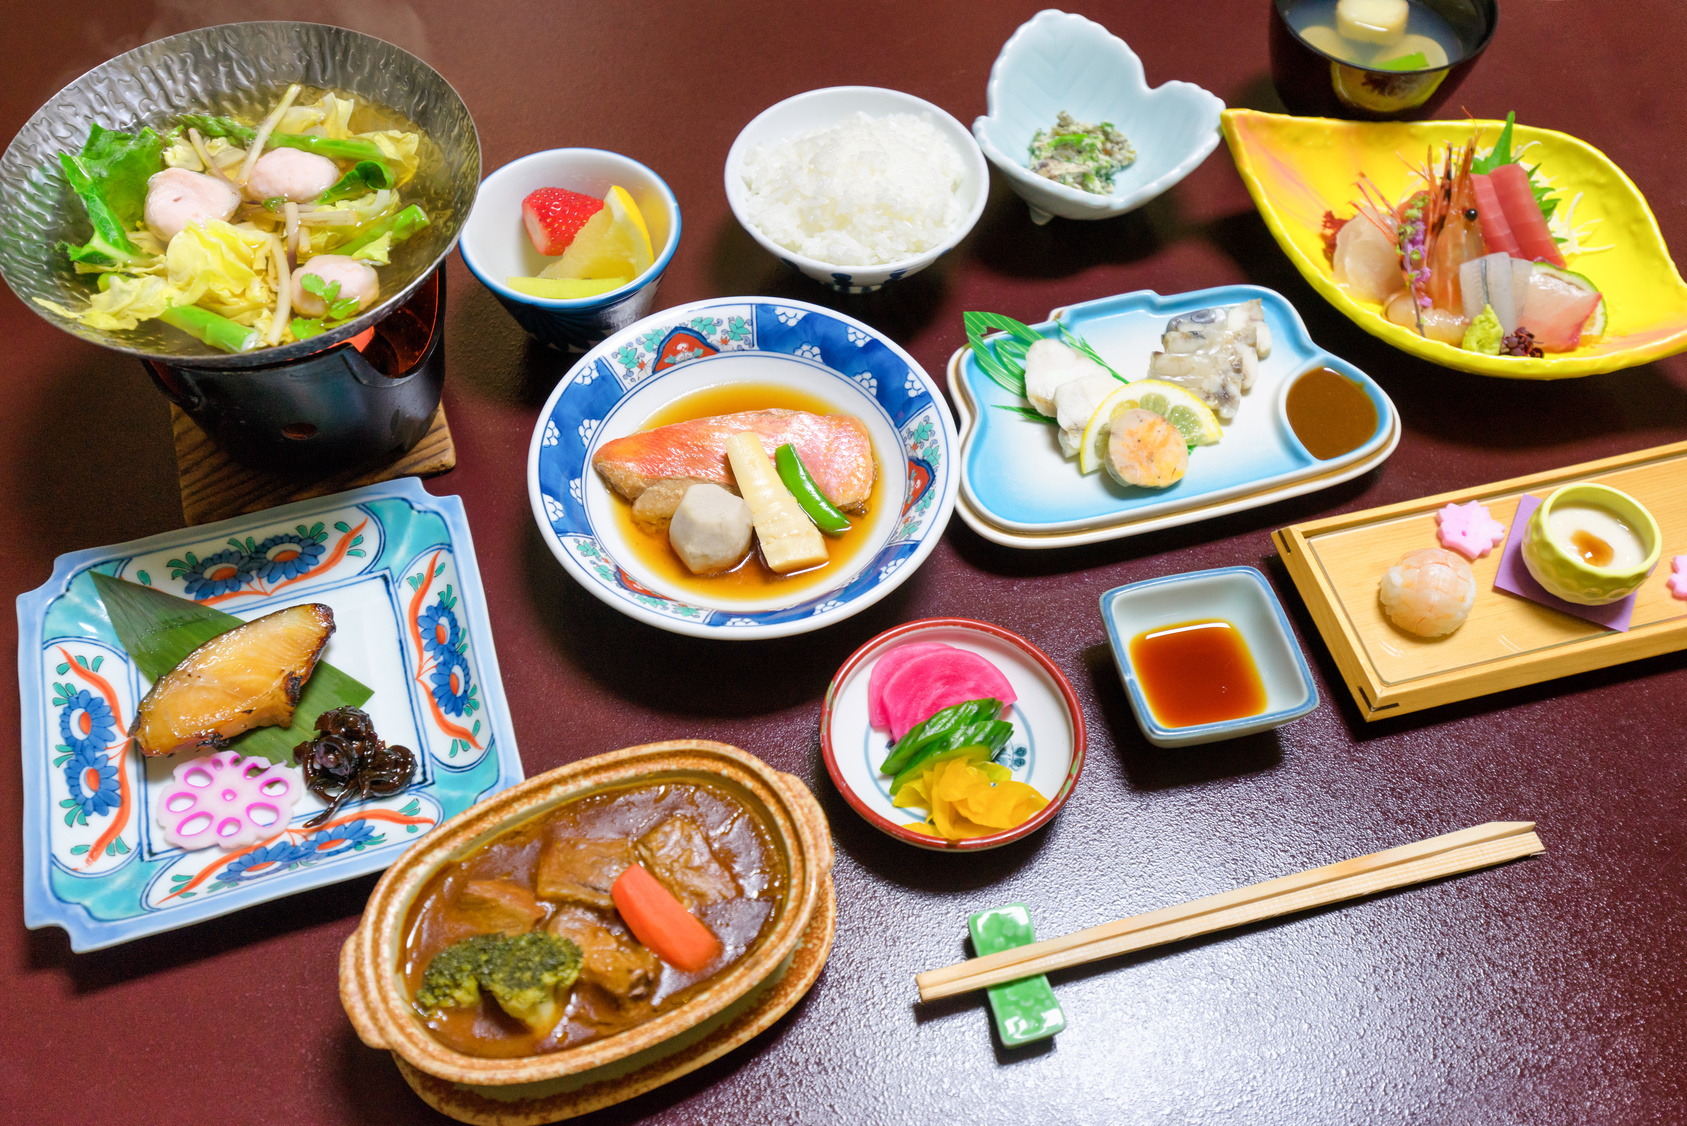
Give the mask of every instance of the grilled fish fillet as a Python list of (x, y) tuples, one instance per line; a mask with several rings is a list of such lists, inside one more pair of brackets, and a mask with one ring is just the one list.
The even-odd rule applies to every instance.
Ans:
[(770, 458), (780, 445), (790, 442), (828, 500), (841, 509), (860, 509), (868, 499), (877, 471), (868, 430), (858, 418), (843, 414), (821, 415), (785, 409), (771, 409), (714, 416), (653, 428), (606, 442), (593, 457), (593, 466), (613, 489), (631, 502), (660, 480), (684, 477), (735, 488), (735, 482), (725, 456), (725, 440), (734, 433), (754, 431)]

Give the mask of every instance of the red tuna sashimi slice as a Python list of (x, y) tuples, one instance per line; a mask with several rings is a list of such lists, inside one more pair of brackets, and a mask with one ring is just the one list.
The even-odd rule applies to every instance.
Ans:
[(925, 653), (942, 650), (953, 650), (953, 646), (939, 642), (919, 642), (894, 648), (884, 654), (875, 662), (869, 678), (868, 689), (868, 715), (870, 727), (886, 727), (889, 723), (884, 697), (884, 688), (890, 677), (911, 659)]
[(1530, 187), (1527, 172), (1519, 163), (1509, 163), (1495, 169), (1489, 176), (1511, 230), (1519, 245), (1518, 256), (1533, 260), (1544, 260), (1563, 268), (1565, 263)]
[(1470, 178), (1475, 197), (1484, 245), (1488, 252), (1503, 252), (1513, 256), (1520, 256), (1520, 247), (1507, 219), (1496, 189), (1487, 174), (1473, 173)]
[(1602, 299), (1602, 295), (1571, 284), (1537, 267), (1530, 279), (1522, 313), (1518, 320), (1518, 329), (1527, 329), (1533, 334), (1536, 345), (1546, 352), (1565, 352), (1577, 348), (1584, 327)]
[(900, 740), (909, 730), (944, 708), (970, 700), (992, 698), (1002, 700), (1005, 711), (1017, 698), (1005, 675), (985, 658), (965, 650), (952, 650), (926, 653), (909, 660), (885, 682), (882, 696), (892, 737)]

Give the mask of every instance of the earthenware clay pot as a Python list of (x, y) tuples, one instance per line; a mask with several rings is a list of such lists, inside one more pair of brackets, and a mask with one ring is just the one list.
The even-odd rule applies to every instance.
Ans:
[[(361, 1040), (371, 1047), (388, 1049), (412, 1068), (448, 1081), (482, 1087), (537, 1083), (596, 1069), (653, 1048), (712, 1018), (778, 970), (792, 956), (823, 897), (833, 857), (829, 828), (820, 807), (800, 779), (777, 771), (736, 747), (704, 740), (678, 740), (632, 747), (576, 762), (527, 780), (443, 823), (395, 862), (377, 884), (357, 929), (343, 946), (340, 963), (340, 998)], [(459, 859), (512, 827), (590, 793), (653, 781), (704, 782), (725, 788), (763, 819), (784, 869), (787, 894), (768, 933), (747, 954), (675, 1010), (617, 1034), (557, 1052), (514, 1059), (481, 1058), (454, 1051), (435, 1040), (412, 1007), (398, 967), (403, 950), (405, 924), (412, 902), (444, 864)]]

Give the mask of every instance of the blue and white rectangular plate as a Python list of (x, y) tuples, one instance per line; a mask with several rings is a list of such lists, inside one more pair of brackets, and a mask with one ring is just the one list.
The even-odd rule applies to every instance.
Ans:
[[(1029, 327), (1044, 333), (1060, 322), (1089, 342), (1116, 371), (1132, 380), (1146, 377), (1149, 355), (1158, 349), (1168, 319), (1194, 310), (1260, 299), (1274, 346), (1219, 444), (1194, 449), (1185, 478), (1166, 489), (1123, 487), (1102, 472), (1080, 475), (1076, 461), (1062, 456), (1053, 427), (995, 407), (1026, 405), (980, 370), (968, 347), (957, 350), (948, 367), (948, 383), (960, 415), (961, 455), (959, 514), (979, 534), (995, 542), (1022, 548), (1052, 548), (1109, 540), (1206, 519), (1325, 488), (1368, 471), (1391, 455), (1400, 435), (1398, 415), (1389, 397), (1367, 374), (1314, 344), (1294, 307), (1277, 292), (1253, 285), (1231, 285), (1169, 296), (1140, 291), (1055, 309), (1047, 321)], [(1327, 461), (1314, 458), (1297, 439), (1288, 421), (1285, 402), (1289, 387), (1301, 373), (1327, 366), (1361, 385), (1375, 405), (1379, 422), (1370, 440), (1349, 453)]]
[[(459, 497), (435, 497), (408, 478), (122, 544), (61, 555), (48, 583), (18, 598), (24, 797), (24, 896), (27, 927), (63, 926), (75, 951), (103, 948), (384, 868), (422, 833), (485, 797), (523, 780), (523, 772), (508, 715), (470, 532)], [(280, 832), (241, 848), (183, 850), (166, 843), (158, 820), (160, 794), (187, 755), (148, 759), (129, 747), (125, 732), (150, 685), (121, 648), (90, 576), (95, 569), (252, 619), (303, 602), (325, 602), (335, 612), (336, 630), (321, 656), (374, 690), (365, 706), (382, 738), (417, 751), (418, 771), (409, 787), (390, 797), (345, 806), (321, 828), (302, 828), (324, 805), (307, 791)]]

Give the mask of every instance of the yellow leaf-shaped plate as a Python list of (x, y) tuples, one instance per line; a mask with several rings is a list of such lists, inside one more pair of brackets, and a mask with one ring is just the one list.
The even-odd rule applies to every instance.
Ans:
[(1374, 124), (1231, 109), (1222, 114), (1222, 128), (1236, 164), (1262, 216), (1282, 248), (1312, 286), (1364, 330), (1409, 354), (1443, 366), (1497, 377), (1546, 380), (1582, 376), (1621, 369), (1687, 350), (1687, 286), (1677, 271), (1647, 203), (1632, 181), (1599, 150), (1561, 132), (1516, 125), (1512, 146), (1531, 145), (1526, 156), (1567, 205), (1580, 192), (1573, 217), (1588, 246), (1612, 248), (1569, 256), (1568, 267), (1590, 278), (1605, 295), (1609, 319), (1606, 333), (1573, 351), (1539, 358), (1488, 356), (1430, 340), (1385, 319), (1378, 304), (1357, 301), (1335, 282), (1324, 252), (1321, 231), (1325, 211), (1351, 216), (1360, 173), (1366, 174), (1389, 200), (1399, 200), (1421, 183), (1407, 165), (1424, 161), (1430, 146), (1461, 145), (1478, 129), (1480, 149), (1490, 148), (1504, 122), (1439, 121)]

